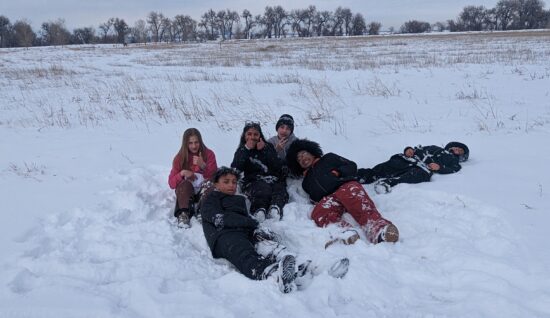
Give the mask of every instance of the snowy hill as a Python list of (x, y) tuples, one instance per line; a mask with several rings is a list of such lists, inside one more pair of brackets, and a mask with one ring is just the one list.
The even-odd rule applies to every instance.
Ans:
[[(0, 50), (0, 317), (499, 317), (550, 317), (550, 253), (547, 249), (550, 199), (550, 32), (538, 32), (254, 41), (173, 45), (52, 47)], [(323, 245), (336, 228), (317, 228), (307, 215), (312, 209), (296, 181), (289, 183), (290, 200), (281, 223), (268, 223), (301, 258), (311, 258), (318, 267), (318, 275), (308, 289), (283, 296), (272, 281), (250, 281), (224, 261), (212, 258), (197, 220), (189, 230), (176, 229), (171, 219), (175, 196), (166, 183), (172, 159), (179, 148), (183, 131), (191, 126), (201, 130), (206, 145), (215, 151), (220, 165), (231, 162), (245, 120), (260, 120), (266, 135), (275, 135), (275, 121), (285, 112), (296, 118), (296, 135), (318, 141), (326, 152), (334, 152), (355, 161), (360, 167), (370, 167), (385, 160), (408, 145), (443, 145), (455, 139), (470, 146), (470, 159), (456, 175), (435, 175), (429, 183), (396, 186), (390, 194), (377, 195), (369, 184), (365, 187), (384, 217), (398, 225), (401, 235), (399, 243), (371, 245), (362, 240), (351, 246), (334, 245), (325, 250)], [(334, 279), (325, 270), (338, 257), (350, 258), (350, 270), (344, 279)]]

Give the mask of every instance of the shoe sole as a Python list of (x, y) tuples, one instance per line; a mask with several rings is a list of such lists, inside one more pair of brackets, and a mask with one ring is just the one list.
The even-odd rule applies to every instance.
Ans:
[(394, 243), (398, 241), (399, 237), (399, 232), (396, 226), (392, 224), (389, 224), (385, 232), (384, 241), (387, 242)]
[(356, 241), (360, 239), (360, 238), (359, 234), (356, 233), (345, 239), (341, 238), (336, 238), (328, 241), (325, 245), (325, 249), (336, 243), (341, 243), (345, 245), (351, 245), (355, 243)]
[(294, 281), (296, 277), (296, 261), (294, 257), (290, 255), (286, 255), (283, 259), (280, 266), (280, 276), (279, 287), (282, 293), (289, 293), (294, 290), (295, 286)]

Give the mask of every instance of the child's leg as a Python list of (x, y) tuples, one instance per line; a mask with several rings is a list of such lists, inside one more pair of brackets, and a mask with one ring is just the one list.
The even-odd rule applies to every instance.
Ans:
[(194, 189), (192, 183), (186, 180), (184, 180), (177, 186), (175, 191), (177, 200), (177, 207), (174, 212), (174, 217), (178, 217), (184, 210), (189, 209), (189, 204), (191, 196), (194, 194)]
[(246, 189), (245, 193), (249, 199), (251, 203), (250, 210), (251, 214), (254, 214), (257, 210), (262, 208), (267, 210), (270, 204), (272, 192), (271, 185), (264, 181), (260, 180), (252, 182), (246, 186)]
[(392, 223), (382, 217), (376, 207), (362, 186), (362, 185), (354, 181), (350, 181), (343, 185), (336, 191), (333, 194), (344, 207), (347, 212), (350, 213), (357, 222), (366, 231), (367, 239), (371, 242), (376, 243), (378, 233), (387, 225)]
[(334, 194), (327, 196), (323, 197), (315, 206), (311, 214), (311, 217), (318, 227), (324, 227), (332, 223), (342, 223), (342, 216), (345, 211), (344, 207), (334, 195)]
[(217, 240), (214, 252), (214, 256), (220, 258), (225, 258), (239, 270), (242, 274), (251, 279), (259, 280), (267, 278), (264, 272), (267, 267), (275, 263), (275, 261), (264, 257), (258, 254), (249, 239), (247, 234), (239, 232), (225, 233)]
[(277, 182), (272, 185), (271, 203), (272, 205), (276, 205), (280, 208), (281, 214), (281, 218), (284, 205), (288, 202), (289, 198), (289, 195), (287, 191), (286, 182), (282, 181), (284, 182)]

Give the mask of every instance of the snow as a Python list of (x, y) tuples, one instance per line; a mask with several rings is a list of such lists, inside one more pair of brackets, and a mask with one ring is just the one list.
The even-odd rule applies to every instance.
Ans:
[[(0, 317), (359, 317), (550, 317), (550, 253), (547, 248), (549, 216), (550, 104), (550, 44), (548, 32), (526, 34), (394, 37), (260, 41), (124, 47), (102, 46), (58, 47), (0, 50), (0, 291)], [(167, 182), (173, 156), (179, 148), (183, 131), (190, 126), (201, 130), (206, 145), (215, 151), (219, 165), (230, 165), (245, 120), (260, 120), (266, 137), (273, 135), (276, 121), (285, 112), (296, 118), (296, 135), (320, 142), (325, 152), (334, 152), (369, 168), (411, 145), (443, 145), (452, 140), (465, 142), (471, 150), (470, 159), (456, 175), (435, 175), (430, 183), (399, 185), (387, 194), (375, 194), (372, 184), (364, 186), (382, 214), (398, 226), (401, 235), (399, 243), (371, 245), (364, 238), (352, 246), (334, 245), (325, 250), (323, 245), (338, 228), (317, 228), (309, 218), (311, 207), (296, 180), (289, 183), (290, 200), (283, 221), (264, 224), (283, 236), (285, 245), (302, 260), (311, 259), (317, 267), (315, 279), (307, 289), (286, 295), (280, 293), (274, 281), (253, 281), (240, 274), (226, 261), (212, 258), (197, 220), (186, 230), (175, 227), (172, 213), (175, 197)], [(342, 256), (350, 259), (350, 270), (342, 280), (331, 277), (325, 271)]]

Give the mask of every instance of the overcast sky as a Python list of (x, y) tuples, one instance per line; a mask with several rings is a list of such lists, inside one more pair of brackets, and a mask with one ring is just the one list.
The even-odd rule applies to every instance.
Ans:
[(346, 0), (336, 1), (322, 0), (318, 1), (298, 0), (281, 0), (277, 1), (251, 0), (228, 0), (224, 1), (206, 0), (85, 0), (81, 1), (71, 0), (0, 0), (0, 14), (9, 18), (12, 23), (17, 20), (25, 18), (31, 23), (34, 28), (39, 28), (42, 22), (53, 21), (63, 17), (69, 30), (78, 27), (92, 26), (96, 28), (101, 23), (112, 17), (123, 18), (131, 27), (137, 19), (144, 19), (150, 11), (158, 11), (171, 18), (178, 14), (190, 15), (194, 19), (198, 20), (202, 14), (211, 8), (215, 10), (230, 9), (241, 13), (243, 9), (248, 9), (254, 15), (263, 13), (266, 6), (280, 5), (287, 10), (302, 8), (306, 8), (310, 5), (315, 5), (318, 10), (328, 10), (333, 11), (339, 6), (350, 8), (353, 13), (362, 13), (368, 22), (375, 21), (381, 22), (383, 30), (393, 26), (397, 28), (407, 21), (413, 19), (425, 21), (432, 23), (456, 18), (462, 8), (468, 5), (483, 5), (488, 8), (494, 7), (498, 0)]

